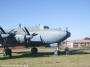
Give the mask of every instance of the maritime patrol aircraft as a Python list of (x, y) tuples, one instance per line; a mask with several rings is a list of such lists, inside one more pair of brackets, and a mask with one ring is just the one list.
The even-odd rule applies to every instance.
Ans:
[[(4, 48), (9, 47), (19, 46), (22, 45), (20, 46), (33, 47), (31, 49), (31, 53), (37, 53), (37, 48), (35, 47), (40, 46), (51, 46), (51, 44), (57, 43), (57, 51), (59, 51), (59, 47), (60, 43), (69, 37), (70, 37), (71, 34), (70, 33), (68, 30), (54, 29), (50, 29), (47, 27), (45, 27), (49, 29), (37, 30), (38, 31), (34, 30), (32, 32), (29, 28), (25, 27), (22, 28), (20, 24), (19, 26), (19, 29), (14, 29), (10, 31), (6, 32), (1, 26), (0, 29), (1, 30), (0, 37), (0, 42)], [(4, 52), (6, 51), (8, 50), (4, 50)], [(7, 48), (10, 50), (12, 49)]]

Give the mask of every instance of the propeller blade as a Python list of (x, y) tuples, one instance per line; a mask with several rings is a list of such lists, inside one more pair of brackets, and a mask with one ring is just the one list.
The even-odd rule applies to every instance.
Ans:
[(22, 28), (22, 29), (25, 33), (26, 35), (26, 31)]
[(12, 32), (16, 29), (11, 29), (13, 30), (9, 31), (10, 34)]
[(6, 33), (2, 27), (0, 27), (0, 29), (5, 35)]
[(27, 28), (25, 27), (24, 27), (26, 32), (27, 32), (28, 35), (30, 35), (30, 34)]
[(41, 42), (45, 43), (44, 42), (44, 41), (40, 35)]

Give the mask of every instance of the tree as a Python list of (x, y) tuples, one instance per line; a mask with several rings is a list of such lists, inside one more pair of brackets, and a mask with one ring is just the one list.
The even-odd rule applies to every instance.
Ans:
[(90, 38), (89, 37), (85, 37), (84, 40), (90, 40)]

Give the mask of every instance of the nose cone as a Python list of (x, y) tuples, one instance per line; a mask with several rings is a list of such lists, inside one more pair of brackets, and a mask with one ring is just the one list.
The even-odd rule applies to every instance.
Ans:
[(67, 32), (66, 37), (67, 38), (71, 36), (71, 33), (69, 32)]
[(70, 32), (66, 32), (66, 34), (65, 36), (61, 41), (67, 40), (66, 39), (71, 36), (71, 33)]

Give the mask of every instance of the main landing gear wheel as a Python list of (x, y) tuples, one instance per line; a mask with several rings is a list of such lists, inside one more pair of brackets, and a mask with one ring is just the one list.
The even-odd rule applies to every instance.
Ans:
[(31, 49), (31, 54), (37, 54), (38, 50), (38, 49), (34, 47), (32, 48)]
[(6, 57), (7, 56), (11, 57), (12, 55), (12, 50), (8, 48), (4, 48), (3, 56)]

